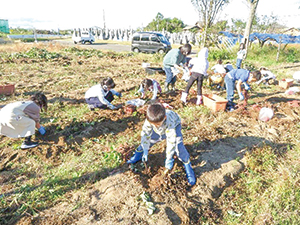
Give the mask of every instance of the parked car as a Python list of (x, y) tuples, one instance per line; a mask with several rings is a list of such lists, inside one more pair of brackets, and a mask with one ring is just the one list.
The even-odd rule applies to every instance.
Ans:
[(95, 43), (95, 38), (91, 31), (88, 29), (75, 29), (72, 36), (72, 40), (73, 40), (75, 44), (79, 43), (86, 44), (84, 43), (89, 42), (91, 45), (94, 41)]
[(157, 53), (161, 54), (166, 53), (172, 48), (170, 43), (166, 37), (160, 33), (156, 32), (138, 32), (133, 34), (132, 40), (131, 49), (134, 52), (142, 52), (153, 53)]

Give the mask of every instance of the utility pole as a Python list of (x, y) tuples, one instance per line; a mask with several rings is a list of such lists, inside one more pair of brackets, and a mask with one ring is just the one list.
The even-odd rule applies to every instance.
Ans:
[(105, 12), (103, 8), (103, 29), (105, 30), (106, 29), (105, 18)]

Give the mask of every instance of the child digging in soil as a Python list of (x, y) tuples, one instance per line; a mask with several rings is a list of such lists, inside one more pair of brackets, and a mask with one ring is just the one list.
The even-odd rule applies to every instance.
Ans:
[(119, 108), (110, 103), (114, 100), (114, 95), (118, 96), (120, 99), (121, 95), (122, 94), (112, 89), (116, 86), (111, 76), (103, 79), (102, 80), (99, 84), (92, 86), (90, 89), (89, 88), (85, 94), (85, 99), (87, 103), (90, 110), (94, 110), (96, 108), (105, 109), (109, 108), (114, 110)]
[(138, 91), (139, 92), (142, 94), (141, 98), (143, 98), (145, 97), (145, 93), (146, 91), (150, 91), (154, 94), (153, 95), (151, 99), (151, 100), (155, 100), (157, 97), (157, 93), (161, 93), (162, 92), (161, 88), (159, 84), (156, 80), (152, 79), (144, 79), (142, 82)]
[(38, 142), (33, 142), (31, 139), (32, 135), (35, 134), (35, 128), (37, 128), (40, 134), (43, 135), (47, 132), (44, 127), (40, 125), (40, 111), (44, 109), (46, 112), (47, 108), (47, 99), (45, 95), (41, 93), (37, 93), (32, 95), (29, 101), (21, 101), (10, 103), (3, 107), (0, 111), (0, 134), (13, 138), (25, 137), (25, 141), (21, 144), (21, 149), (26, 149), (36, 147), (38, 144)]
[(167, 110), (159, 103), (155, 103), (148, 106), (146, 114), (146, 119), (143, 126), (141, 134), (141, 143), (136, 150), (134, 156), (129, 159), (126, 163), (132, 164), (137, 162), (141, 160), (146, 162), (148, 158), (148, 152), (151, 147), (156, 143), (165, 139), (167, 140), (166, 154), (165, 167), (169, 170), (173, 169), (174, 159), (173, 157), (176, 152), (177, 157), (178, 155), (179, 160), (183, 162), (189, 184), (193, 186), (196, 182), (196, 178), (190, 162), (189, 154), (183, 143), (183, 139), (181, 131), (181, 120), (177, 113), (171, 110)]
[(176, 77), (177, 73), (175, 72), (182, 68), (180, 66), (182, 63), (183, 65), (187, 63), (187, 61), (186, 56), (190, 54), (192, 49), (192, 48), (190, 44), (186, 44), (177, 49), (173, 49), (168, 52), (165, 56), (163, 60), (163, 70), (165, 71), (166, 75), (165, 85), (164, 86), (165, 92), (169, 92), (169, 85), (171, 84), (172, 89), (175, 90)]
[(257, 84), (264, 83), (265, 85), (269, 85), (271, 82), (272, 80), (274, 84), (274, 81), (275, 83), (276, 77), (271, 71), (264, 67), (261, 67), (260, 70), (261, 75), (262, 75), (260, 80), (255, 83)]
[(250, 90), (250, 87), (247, 82), (249, 82), (256, 81), (260, 79), (261, 75), (260, 71), (255, 71), (251, 72), (247, 70), (243, 69), (234, 69), (232, 70), (226, 74), (225, 78), (225, 82), (227, 95), (227, 101), (228, 99), (227, 107), (229, 111), (233, 111), (234, 109), (234, 105), (233, 101), (235, 85), (236, 81), (237, 81), (236, 87), (239, 97), (240, 101), (244, 100), (245, 97), (242, 92), (242, 85), (244, 82), (245, 90)]

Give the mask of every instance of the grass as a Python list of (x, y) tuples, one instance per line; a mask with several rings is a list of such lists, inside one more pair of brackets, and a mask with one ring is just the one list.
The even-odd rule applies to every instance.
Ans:
[[(300, 178), (299, 172), (300, 166), (296, 158), (299, 153), (299, 147), (293, 149), (293, 151), (289, 150), (285, 157), (281, 156), (268, 146), (256, 149), (246, 157), (247, 165), (246, 171), (240, 175), (238, 182), (223, 193), (222, 197), (218, 201), (224, 212), (223, 222), (227, 224), (299, 224), (300, 220), (299, 214), (300, 196), (299, 182)], [(230, 211), (236, 212), (239, 216), (227, 213)]]
[[(114, 151), (108, 152), (87, 151), (92, 146), (83, 146), (84, 152), (80, 156), (72, 155), (61, 155), (62, 159), (62, 163), (57, 167), (45, 164), (37, 158), (28, 155), (28, 160), (21, 170), (15, 165), (11, 165), (13, 170), (15, 170), (15, 176), (25, 176), (28, 178), (22, 182), (16, 182), (14, 190), (12, 195), (0, 189), (4, 194), (0, 196), (1, 201), (0, 204), (1, 206), (0, 213), (5, 216), (0, 218), (0, 223), (10, 223), (13, 221), (4, 219), (7, 217), (17, 218), (25, 213), (30, 213), (34, 215), (40, 211), (54, 205), (58, 202), (63, 199), (65, 194), (72, 190), (83, 188), (88, 185), (106, 177), (108, 175), (108, 171), (119, 166), (122, 162), (120, 154)], [(4, 213), (8, 211), (12, 211), (10, 214)]]
[[(42, 121), (45, 126), (55, 126), (57, 133), (69, 132), (69, 137), (81, 131), (81, 127), (101, 124), (105, 120), (105, 116), (86, 119), (89, 114), (89, 110), (82, 102), (85, 90), (90, 86), (99, 82), (100, 78), (107, 76), (112, 76), (116, 78), (117, 88), (121, 89), (126, 85), (138, 86), (140, 80), (147, 75), (140, 65), (144, 62), (151, 62), (151, 66), (160, 66), (164, 56), (156, 54), (114, 53), (95, 50), (59, 47), (50, 45), (46, 48), (39, 43), (34, 47), (19, 44), (12, 46), (0, 46), (0, 74), (3, 82), (19, 83), (18, 91), (15, 95), (5, 97), (1, 104), (28, 98), (30, 94), (40, 89), (46, 93), (50, 101), (48, 112), (42, 114)], [(130, 146), (137, 146), (140, 140), (139, 131), (135, 130), (124, 135), (123, 131), (117, 134), (110, 130), (105, 133), (82, 141), (81, 145), (73, 145), (74, 153), (58, 152), (57, 158), (61, 161), (58, 165), (51, 161), (30, 152), (20, 152), (20, 159), (7, 164), (8, 170), (1, 172), (3, 184), (0, 189), (0, 224), (12, 223), (25, 214), (35, 215), (44, 210), (49, 208), (66, 199), (68, 194), (77, 190), (87, 190), (94, 183), (108, 176), (109, 172), (123, 164), (122, 155), (115, 150), (121, 145), (125, 143)], [(212, 224), (299, 224), (300, 189), (299, 160), (299, 124), (295, 124), (290, 131), (282, 135), (280, 141), (290, 143), (290, 147), (284, 150), (265, 146), (256, 147), (244, 158), (245, 170), (232, 185), (225, 190), (222, 195), (214, 204), (214, 208), (221, 210), (220, 217), (212, 218), (203, 214), (203, 223)], [(185, 142), (193, 147), (198, 148), (202, 141), (202, 136), (212, 142), (218, 139), (229, 137), (229, 131), (223, 129), (231, 115), (223, 112), (213, 113), (204, 106), (188, 106), (177, 110), (181, 117), (183, 122)], [(287, 49), (282, 53), (278, 62), (273, 62), (276, 55), (276, 48), (265, 48), (261, 49), (252, 45), (247, 61), (257, 69), (261, 66), (276, 67), (299, 58), (299, 51)], [(18, 151), (22, 140), (0, 138), (0, 148)], [(215, 59), (221, 56), (226, 58), (234, 64), (236, 55), (214, 50), (210, 58), (210, 66), (214, 65)], [(117, 125), (126, 127), (141, 124), (138, 114), (133, 114), (132, 118), (128, 118), (118, 121)], [(274, 87), (253, 86), (252, 90), (256, 92), (275, 91)], [(123, 101), (134, 98), (136, 89), (127, 90)], [(276, 74), (280, 78), (288, 75), (281, 69), (277, 69)], [(178, 88), (183, 89), (187, 83), (179, 81)], [(80, 207), (83, 202), (78, 201), (74, 208)], [(20, 84), (20, 75), (24, 80), (24, 85)], [(250, 99), (252, 105), (256, 99)], [(239, 127), (235, 127), (237, 136)]]

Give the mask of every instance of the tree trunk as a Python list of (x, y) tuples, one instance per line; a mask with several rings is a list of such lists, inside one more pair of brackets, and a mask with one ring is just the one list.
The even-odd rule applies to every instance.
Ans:
[(247, 0), (250, 5), (250, 10), (248, 19), (245, 30), (244, 35), (244, 39), (243, 43), (245, 43), (246, 53), (246, 58), (247, 56), (249, 42), (249, 38), (252, 26), (252, 25), (256, 10), (259, 0)]

